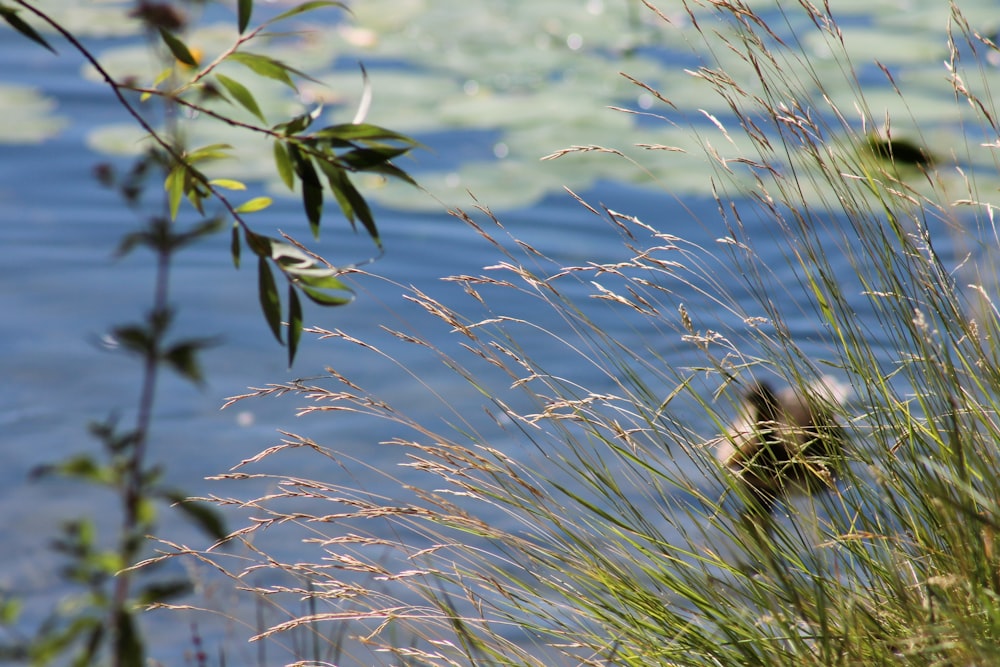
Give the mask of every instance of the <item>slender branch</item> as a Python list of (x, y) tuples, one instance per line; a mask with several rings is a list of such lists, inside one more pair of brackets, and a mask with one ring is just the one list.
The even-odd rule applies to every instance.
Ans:
[[(176, 163), (187, 165), (183, 155), (167, 142), (160, 135), (124, 96), (122, 90), (130, 90), (130, 87), (119, 84), (88, 49), (68, 30), (41, 10), (22, 0), (13, 0), (18, 4), (46, 23), (67, 40), (95, 69), (111, 89), (118, 101), (134, 119), (150, 136)], [(216, 199), (221, 203), (226, 210), (243, 229), (249, 230), (249, 227), (226, 197), (201, 174), (197, 170), (189, 169), (188, 173), (203, 186)]]

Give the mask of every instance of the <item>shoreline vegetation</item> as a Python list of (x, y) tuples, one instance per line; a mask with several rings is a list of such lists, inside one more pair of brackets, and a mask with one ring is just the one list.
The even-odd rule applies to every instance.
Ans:
[[(345, 445), (315, 441), (288, 426), (277, 443), (214, 477), (219, 492), (195, 501), (247, 520), (210, 546), (154, 540), (156, 555), (127, 566), (129, 572), (177, 562), (206, 581), (231, 583), (238, 604), (217, 609), (198, 597), (150, 603), (158, 622), (223, 623), (247, 632), (260, 664), (327, 665), (769, 665), (1000, 665), (1000, 447), (1000, 314), (997, 310), (996, 189), (978, 184), (976, 164), (999, 167), (1000, 125), (990, 93), (997, 83), (995, 26), (971, 26), (957, 1), (941, 31), (945, 60), (936, 75), (949, 81), (962, 121), (964, 145), (936, 145), (916, 114), (892, 117), (865, 98), (873, 75), (906, 105), (909, 89), (888, 64), (852, 60), (851, 22), (840, 23), (833, 3), (677, 0), (677, 13), (641, 0), (665, 31), (682, 30), (699, 62), (685, 73), (728, 112), (685, 114), (670, 92), (635, 79), (658, 103), (641, 114), (691, 133), (687, 147), (649, 143), (637, 159), (611, 146), (573, 146), (552, 159), (598, 151), (632, 169), (646, 161), (679, 160), (703, 171), (717, 206), (718, 219), (692, 221), (714, 231), (715, 246), (692, 244), (679, 223), (669, 228), (570, 194), (585, 217), (616, 231), (625, 256), (615, 261), (561, 262), (507, 228), (486, 202), (448, 213), (476, 232), (498, 257), (478, 273), (441, 277), (455, 288), (452, 298), (432, 297), (413, 284), (392, 283), (417, 318), (382, 328), (377, 341), (297, 321), (300, 334), (371, 361), (361, 377), (331, 367), (298, 380), (263, 385), (231, 398), (226, 407), (280, 397), (297, 402), (299, 417), (372, 421), (396, 434), (382, 441)], [(767, 530), (743, 518), (749, 494), (715, 451), (754, 381), (790, 389), (809, 405), (821, 405), (845, 436), (836, 475), (821, 494), (773, 498)], [(442, 409), (430, 420), (369, 386), (385, 374), (396, 375)], [(481, 400), (478, 412), (454, 409), (434, 384), (437, 371), (456, 376)], [(645, 347), (625, 346), (594, 316), (600, 311), (648, 333)], [(336, 288), (387, 279), (367, 264), (338, 271)], [(553, 372), (545, 357), (553, 345), (579, 360), (575, 373)], [(316, 477), (281, 474), (283, 455), (313, 459)], [(262, 309), (277, 338), (297, 316), (270, 310), (262, 287)], [(390, 449), (398, 467), (374, 469), (363, 448)], [(845, 400), (830, 401), (818, 381), (827, 376), (851, 390)], [(396, 360), (391, 350), (400, 345), (421, 351), (420, 364)], [(682, 348), (690, 364), (664, 363), (666, 345)], [(287, 249), (285, 269), (315, 256)], [(527, 319), (517, 306), (524, 301), (544, 315)], [(391, 149), (381, 145), (382, 166), (392, 169)], [(295, 162), (303, 190), (309, 173)], [(789, 36), (782, 25), (805, 26)]]
[[(401, 341), (423, 347), (482, 396), (483, 410), (520, 454), (493, 445), (472, 419), (455, 414), (451, 429), (424, 424), (331, 367), (323, 378), (264, 386), (233, 401), (289, 394), (300, 397), (302, 414), (348, 414), (398, 425), (399, 437), (378, 446), (399, 448), (407, 482), (385, 469), (385, 483), (366, 490), (254, 472), (251, 464), (219, 477), (238, 495), (239, 479), (258, 478), (272, 485), (265, 496), (217, 499), (256, 513), (235, 541), (299, 534), (304, 552), (296, 563), (259, 558), (230, 576), (263, 570), (281, 584), (257, 590), (271, 602), (307, 598), (316, 611), (290, 617), (258, 635), (259, 640), (298, 630), (338, 634), (337, 657), (370, 651), (386, 664), (544, 665), (549, 664), (777, 665), (992, 664), (1000, 657), (994, 641), (1000, 568), (996, 548), (998, 351), (991, 199), (962, 168), (968, 158), (994, 164), (997, 132), (989, 91), (996, 45), (967, 24), (958, 5), (943, 30), (950, 55), (938, 75), (950, 77), (957, 104), (972, 109), (964, 146), (930, 145), (913, 118), (886, 117), (866, 104), (862, 85), (844, 41), (851, 34), (826, 7), (797, 2), (794, 8), (722, 2), (685, 2), (690, 38), (705, 60), (688, 72), (732, 111), (691, 128), (702, 154), (649, 145), (648, 160), (708, 160), (719, 213), (717, 248), (690, 246), (679, 233), (579, 199), (583, 210), (617, 229), (630, 257), (611, 264), (564, 265), (506, 231), (487, 206), (453, 212), (503, 255), (480, 274), (447, 277), (465, 292), (464, 302), (444, 303), (402, 284), (404, 296), (453, 332), (454, 345), (438, 346), (411, 331), (390, 331)], [(845, 466), (829, 492), (775, 505), (776, 521), (766, 534), (739, 520), (741, 493), (711, 450), (752, 376), (792, 388), (815, 402), (815, 381), (826, 374), (851, 387), (851, 400), (829, 406), (849, 436)], [(662, 364), (655, 343), (644, 349), (623, 348), (587, 315), (595, 301), (670, 341), (689, 345), (701, 361), (685, 368)], [(551, 345), (570, 346), (601, 379), (593, 388), (548, 372), (537, 334)], [(786, 323), (785, 303), (808, 303), (826, 354), (807, 353)], [(362, 462), (289, 432), (263, 459), (300, 447), (347, 469)], [(526, 321), (497, 299), (503, 295), (545, 303), (557, 328)], [(345, 332), (312, 328), (307, 333), (379, 358), (379, 347)], [(723, 331), (714, 312), (689, 311), (681, 294), (701, 293), (737, 327)], [(789, 41), (777, 31), (787, 12), (805, 13), (811, 32)], [(957, 260), (936, 253), (941, 228), (957, 237), (970, 254)], [(683, 124), (669, 93), (651, 87), (664, 122)], [(857, 94), (837, 106), (825, 91), (834, 75)], [(754, 248), (779, 245), (787, 267), (764, 266)], [(833, 56), (820, 71), (802, 44), (822, 41)], [(749, 217), (771, 219), (772, 235), (754, 238), (745, 233)], [(886, 65), (874, 64), (905, 103), (907, 91)], [(715, 423), (717, 434), (693, 432), (687, 423)], [(480, 520), (480, 508), (508, 517), (500, 523)], [(724, 63), (740, 63), (739, 72), (713, 66), (713, 53)], [(660, 14), (665, 30), (676, 28), (674, 15)], [(480, 380), (499, 371), (507, 386)], [(834, 270), (845, 257), (855, 275)], [(211, 552), (192, 557), (219, 566)]]

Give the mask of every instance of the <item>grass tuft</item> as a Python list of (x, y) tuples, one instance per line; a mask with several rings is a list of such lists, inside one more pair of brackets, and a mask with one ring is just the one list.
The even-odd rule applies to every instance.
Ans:
[[(648, 143), (644, 159), (686, 159), (713, 180), (719, 220), (696, 221), (714, 232), (712, 246), (580, 199), (584, 211), (616, 231), (623, 252), (614, 261), (570, 264), (509, 233), (488, 209), (452, 212), (498, 252), (498, 260), (479, 274), (447, 277), (458, 290), (447, 299), (399, 284), (411, 314), (370, 341), (319, 327), (307, 331), (367, 361), (357, 378), (332, 368), (322, 377), (268, 386), (238, 397), (239, 401), (289, 394), (303, 402), (300, 414), (371, 425), (386, 447), (401, 464), (395, 471), (373, 469), (362, 450), (349, 454), (294, 433), (220, 478), (265, 491), (214, 500), (254, 516), (229, 542), (243, 544), (249, 560), (231, 562), (215, 552), (186, 553), (222, 570), (287, 616), (254, 637), (263, 642), (302, 628), (315, 632), (355, 659), (414, 665), (760, 665), (1000, 664), (1000, 549), (997, 334), (994, 208), (971, 165), (996, 165), (997, 130), (985, 59), (997, 50), (952, 7), (948, 74), (963, 115), (965, 146), (935, 146), (920, 132), (918, 118), (877, 117), (829, 5), (756, 8), (740, 2), (688, 0), (684, 27), (702, 60), (690, 72), (721, 105), (690, 118), (659, 92), (667, 122), (688, 122), (700, 152)], [(849, 436), (848, 462), (831, 491), (780, 501), (768, 530), (739, 519), (746, 496), (713, 452), (736, 409), (741, 389), (757, 378), (795, 389), (820, 402), (816, 382), (826, 375), (850, 387), (850, 399), (831, 406)], [(249, 471), (294, 451), (316, 458), (316, 479)], [(906, 90), (885, 65), (875, 63), (890, 90), (905, 102)], [(467, 390), (456, 396), (435, 384), (442, 368)], [(367, 489), (349, 483), (360, 471), (384, 481)], [(621, 152), (588, 145), (550, 156), (564, 160), (570, 152)], [(803, 44), (822, 43), (833, 57), (817, 58)], [(309, 600), (309, 614), (298, 613), (287, 600)], [(664, 30), (682, 29), (664, 14)]]

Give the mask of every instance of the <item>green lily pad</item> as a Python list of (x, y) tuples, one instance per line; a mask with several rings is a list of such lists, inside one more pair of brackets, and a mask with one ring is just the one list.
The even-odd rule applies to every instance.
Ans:
[(33, 88), (28, 86), (0, 84), (0, 116), (5, 120), (0, 125), (0, 143), (19, 144), (28, 144), (39, 143), (51, 138), (60, 132), (67, 124), (66, 118), (52, 113), (57, 103), (52, 99), (42, 95)]

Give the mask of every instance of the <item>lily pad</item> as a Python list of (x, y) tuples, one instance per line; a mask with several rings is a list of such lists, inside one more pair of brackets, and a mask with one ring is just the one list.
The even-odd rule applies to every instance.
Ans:
[(0, 143), (17, 144), (30, 144), (39, 143), (51, 138), (60, 132), (67, 124), (66, 118), (52, 113), (57, 103), (52, 99), (42, 95), (32, 87), (0, 84), (0, 116), (5, 120), (0, 126)]

